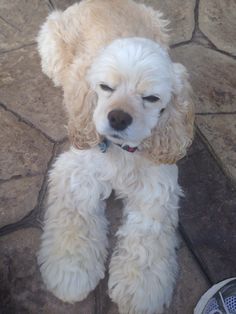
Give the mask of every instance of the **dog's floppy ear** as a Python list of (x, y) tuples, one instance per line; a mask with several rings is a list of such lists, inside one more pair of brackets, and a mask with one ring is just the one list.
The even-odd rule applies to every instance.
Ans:
[(175, 62), (173, 65), (175, 80), (174, 89), (171, 101), (161, 116), (156, 126), (153, 130), (152, 136), (144, 141), (143, 146), (145, 156), (157, 163), (162, 163), (166, 164), (175, 163), (185, 155), (187, 148), (191, 145), (193, 137), (194, 121), (194, 108), (191, 95), (191, 88), (188, 82), (188, 75), (184, 66)]
[[(68, 133), (71, 144), (75, 147), (79, 149), (88, 149), (97, 145), (102, 141), (101, 136), (97, 132), (93, 120), (93, 114), (97, 101), (97, 96), (95, 92), (90, 89), (86, 81), (81, 79), (80, 83), (75, 85), (73, 82), (67, 84), (64, 94), (65, 105), (66, 105), (69, 117), (68, 128)], [(68, 79), (73, 81), (73, 76)]]

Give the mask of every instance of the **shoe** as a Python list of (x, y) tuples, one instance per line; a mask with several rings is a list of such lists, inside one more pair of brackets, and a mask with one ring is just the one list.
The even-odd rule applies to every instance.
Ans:
[(213, 286), (202, 296), (194, 310), (194, 314), (236, 314), (236, 277), (222, 281), (218, 283)]

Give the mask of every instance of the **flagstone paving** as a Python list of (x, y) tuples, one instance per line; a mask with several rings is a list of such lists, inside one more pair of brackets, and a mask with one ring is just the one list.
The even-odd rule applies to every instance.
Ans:
[[(0, 4), (0, 194), (0, 314), (75, 314), (119, 314), (116, 305), (112, 303), (107, 294), (107, 275), (85, 301), (71, 305), (60, 301), (47, 291), (41, 279), (37, 263), (37, 254), (46, 204), (47, 186), (47, 174), (57, 155), (68, 149), (69, 144), (66, 138), (66, 116), (62, 102), (62, 92), (53, 85), (42, 73), (35, 43), (39, 28), (52, 8), (65, 9), (76, 1), (70, 0), (2, 0)], [(235, 1), (213, 0), (138, 0), (163, 11), (165, 17), (170, 19), (171, 39), (171, 55), (174, 61), (183, 63), (188, 69), (193, 90), (196, 109), (196, 139), (187, 156), (179, 162), (180, 174), (180, 182), (185, 192), (185, 198), (181, 201), (179, 235), (181, 244), (178, 251), (180, 270), (172, 304), (165, 314), (190, 314), (202, 293), (213, 283), (236, 274), (235, 233), (236, 183), (236, 19)], [(120, 223), (123, 205), (112, 197), (108, 202), (107, 215), (111, 223), (109, 237), (111, 253), (116, 241), (115, 233)]]
[(201, 0), (199, 8), (199, 26), (202, 31), (217, 48), (232, 55), (236, 56), (236, 38), (235, 34), (236, 24), (236, 2), (233, 0), (221, 1), (223, 0)]
[(65, 126), (66, 122), (66, 118), (62, 103), (62, 93), (59, 89), (53, 88), (53, 84), (40, 70), (40, 61), (35, 44), (33, 45), (4, 53), (0, 55), (1, 79), (0, 93), (1, 97), (0, 101), (5, 105), (7, 109), (12, 111), (18, 115), (29, 124), (38, 129), (50, 139), (57, 141), (62, 140), (66, 135), (66, 130)]

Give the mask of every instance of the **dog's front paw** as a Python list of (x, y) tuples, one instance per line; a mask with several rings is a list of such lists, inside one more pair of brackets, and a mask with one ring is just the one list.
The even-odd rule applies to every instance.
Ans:
[[(59, 232), (58, 235), (51, 233), (51, 227), (44, 232), (40, 249), (38, 253), (38, 260), (43, 280), (47, 287), (55, 296), (64, 301), (69, 302), (74, 302), (83, 300), (96, 286), (100, 279), (104, 278), (105, 268), (104, 264), (107, 254), (107, 242), (105, 237), (102, 242), (93, 241), (87, 236), (82, 238), (81, 234), (74, 232), (72, 227), (65, 232), (60, 233), (64, 235), (61, 238)], [(82, 232), (82, 226), (80, 231)]]
[(77, 265), (64, 260), (55, 262), (51, 261), (48, 261), (41, 265), (40, 269), (44, 282), (46, 285), (48, 290), (52, 292), (55, 296), (65, 302), (73, 303), (85, 299), (90, 292), (95, 288), (101, 278), (102, 279), (104, 276), (104, 270), (97, 271), (96, 269), (88, 269), (88, 268), (78, 264)]
[(116, 253), (113, 257), (110, 265), (109, 294), (112, 300), (113, 301), (118, 304), (120, 313), (125, 314), (161, 314), (166, 306), (168, 307), (171, 300), (177, 269), (177, 265), (175, 260), (170, 261), (157, 259), (154, 264), (143, 261), (141, 256), (136, 256), (129, 252), (120, 252), (120, 255)]
[[(93, 261), (79, 261), (74, 258), (76, 257), (65, 256), (60, 260), (53, 260), (52, 255), (48, 259), (41, 263), (40, 268), (44, 283), (46, 284), (48, 290), (50, 291), (57, 297), (63, 301), (72, 303), (78, 301), (85, 299), (90, 292), (96, 287), (100, 279), (104, 278), (104, 266), (97, 261), (91, 262)], [(39, 253), (39, 260), (41, 259)]]

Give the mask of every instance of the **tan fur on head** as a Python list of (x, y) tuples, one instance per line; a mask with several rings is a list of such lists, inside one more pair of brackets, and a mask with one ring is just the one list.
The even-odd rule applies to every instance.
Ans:
[(192, 144), (194, 129), (194, 107), (192, 99), (192, 91), (188, 81), (188, 76), (184, 67), (180, 64), (175, 64), (176, 71), (180, 81), (179, 86), (175, 91), (170, 103), (169, 103), (156, 127), (154, 128), (152, 136), (144, 141), (142, 144), (143, 150), (143, 154), (148, 158), (149, 158), (156, 163), (162, 163), (166, 164), (175, 163), (185, 155), (188, 148)]

